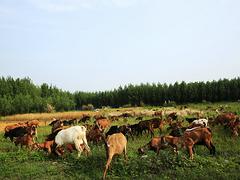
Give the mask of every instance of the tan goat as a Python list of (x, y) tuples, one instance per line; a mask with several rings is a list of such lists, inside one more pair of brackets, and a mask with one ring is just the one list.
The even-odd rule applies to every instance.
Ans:
[(110, 135), (105, 142), (106, 152), (107, 157), (107, 161), (103, 176), (103, 179), (105, 179), (107, 171), (109, 167), (111, 162), (114, 155), (121, 154), (124, 152), (124, 156), (126, 161), (126, 153), (127, 140), (125, 136), (121, 133), (116, 133), (111, 135)]

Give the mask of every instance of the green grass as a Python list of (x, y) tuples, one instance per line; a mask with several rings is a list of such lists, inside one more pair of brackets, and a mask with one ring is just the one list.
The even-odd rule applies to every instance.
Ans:
[[(115, 157), (112, 162), (111, 167), (107, 174), (107, 179), (232, 179), (240, 179), (239, 173), (240, 171), (240, 138), (231, 138), (231, 134), (229, 130), (219, 126), (212, 128), (214, 145), (216, 146), (216, 156), (210, 156), (207, 148), (202, 146), (197, 146), (194, 160), (189, 160), (186, 150), (181, 150), (178, 156), (175, 157), (171, 149), (161, 150), (159, 157), (153, 152), (149, 151), (146, 157), (140, 157), (137, 153), (137, 149), (141, 146), (145, 145), (151, 138), (146, 134), (132, 141), (130, 137), (127, 148), (128, 152), (128, 160), (126, 163), (123, 156)], [(47, 156), (45, 152), (41, 151), (30, 151), (25, 148), (16, 147), (12, 142), (3, 138), (2, 132), (0, 135), (0, 179), (101, 179), (106, 162), (105, 149), (103, 145), (98, 146), (90, 144), (92, 154), (88, 156), (82, 155), (78, 160), (76, 152), (71, 154), (67, 153), (62, 157), (59, 158), (51, 156)], [(41, 127), (38, 129), (39, 137), (38, 141), (42, 142), (46, 135), (50, 133), (50, 127)], [(127, 121), (122, 119), (119, 123), (114, 122), (114, 124), (134, 123), (134, 118), (129, 118)], [(197, 109), (202, 108), (204, 109), (204, 105), (190, 105)], [(229, 108), (238, 109), (238, 104), (232, 104)], [(158, 131), (155, 131), (155, 135), (158, 135)], [(165, 129), (164, 134), (168, 133)]]

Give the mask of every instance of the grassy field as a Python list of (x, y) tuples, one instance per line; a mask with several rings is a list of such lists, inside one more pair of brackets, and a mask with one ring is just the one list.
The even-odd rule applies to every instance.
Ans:
[[(107, 179), (232, 179), (240, 179), (240, 138), (232, 138), (229, 130), (219, 126), (212, 128), (213, 134), (213, 141), (216, 147), (216, 156), (210, 156), (207, 148), (202, 146), (197, 146), (194, 160), (189, 160), (186, 150), (181, 149), (178, 156), (174, 156), (173, 152), (169, 149), (161, 151), (159, 157), (153, 152), (148, 152), (147, 157), (142, 157), (137, 154), (137, 149), (141, 146), (150, 141), (150, 136), (144, 135), (134, 140), (129, 139), (127, 148), (128, 150), (128, 160), (126, 163), (123, 156), (115, 157), (112, 162), (111, 170), (107, 174)], [(104, 145), (97, 146), (90, 143), (92, 154), (88, 156), (82, 155), (78, 160), (75, 153), (65, 153), (63, 157), (57, 158), (53, 156), (47, 156), (45, 152), (41, 151), (31, 151), (24, 148), (17, 147), (9, 140), (3, 139), (3, 133), (0, 133), (0, 179), (101, 179), (106, 161)], [(50, 127), (46, 126), (42, 126), (38, 128), (39, 137), (38, 142), (44, 141), (45, 136), (50, 133)], [(226, 107), (231, 111), (235, 111), (239, 114), (239, 103), (231, 103)], [(206, 112), (211, 114), (208, 105), (203, 104), (191, 105), (196, 109), (206, 110)], [(127, 122), (134, 123), (134, 119), (130, 118), (124, 121), (117, 122), (114, 124), (123, 124)], [(219, 104), (213, 104), (212, 108), (219, 106)], [(155, 131), (155, 135), (158, 135), (158, 131)], [(168, 133), (165, 128), (164, 134)]]

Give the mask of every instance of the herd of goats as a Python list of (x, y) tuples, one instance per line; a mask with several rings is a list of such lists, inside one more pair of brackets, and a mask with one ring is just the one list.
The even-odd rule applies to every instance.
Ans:
[[(235, 113), (229, 112), (222, 113), (214, 118), (199, 118), (201, 117), (184, 118), (184, 120), (179, 120), (177, 112), (173, 112), (164, 117), (163, 118), (162, 111), (154, 112), (154, 116), (147, 120), (143, 120), (143, 117), (134, 117), (138, 123), (134, 124), (128, 124), (120, 126), (111, 126), (112, 122), (117, 120), (114, 118), (107, 118), (101, 115), (96, 115), (92, 117), (85, 115), (79, 120), (75, 119), (67, 120), (58, 120), (54, 119), (49, 125), (52, 127), (51, 132), (45, 139), (45, 142), (41, 143), (36, 143), (37, 129), (40, 121), (36, 120), (6, 126), (4, 137), (9, 139), (17, 145), (26, 146), (32, 150), (41, 149), (47, 151), (48, 154), (53, 154), (56, 156), (62, 156), (66, 150), (70, 152), (77, 150), (79, 158), (82, 152), (88, 154), (90, 151), (89, 142), (96, 144), (104, 142), (107, 156), (107, 161), (103, 176), (104, 179), (112, 159), (114, 155), (123, 153), (126, 160), (126, 154), (127, 142), (130, 137), (133, 140), (137, 137), (147, 133), (152, 136), (150, 142), (138, 149), (138, 153), (142, 155), (146, 153), (147, 150), (152, 150), (159, 154), (159, 151), (167, 147), (171, 147), (175, 153), (178, 153), (179, 147), (187, 149), (191, 160), (193, 159), (194, 145), (205, 145), (210, 150), (210, 154), (215, 154), (215, 147), (212, 140), (212, 132), (210, 128), (215, 125), (221, 125), (229, 129), (234, 137), (237, 137), (240, 131), (240, 119)], [(169, 135), (165, 135), (154, 137), (154, 130), (157, 129), (162, 133), (164, 126), (170, 131)], [(130, 115), (126, 113), (121, 114), (121, 118), (128, 118)], [(94, 124), (89, 125), (88, 121), (92, 118), (95, 119)], [(78, 123), (82, 123), (84, 125), (78, 125)], [(183, 124), (188, 124), (188, 126), (183, 126)]]

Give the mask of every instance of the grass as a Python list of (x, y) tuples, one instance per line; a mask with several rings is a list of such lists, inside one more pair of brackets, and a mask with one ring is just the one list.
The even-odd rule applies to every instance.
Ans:
[[(135, 139), (134, 141), (130, 138), (127, 146), (128, 154), (128, 160), (126, 163), (123, 156), (115, 157), (112, 162), (111, 169), (107, 174), (107, 179), (232, 179), (240, 179), (239, 173), (240, 169), (240, 138), (231, 138), (231, 134), (229, 130), (219, 126), (212, 128), (213, 136), (213, 140), (216, 147), (216, 156), (211, 156), (206, 147), (200, 146), (196, 146), (196, 153), (193, 161), (189, 160), (186, 150), (180, 150), (179, 156), (174, 156), (171, 149), (161, 151), (158, 157), (155, 153), (149, 151), (146, 157), (140, 157), (137, 153), (137, 149), (141, 146), (146, 144), (151, 138), (145, 134), (141, 137)], [(71, 154), (67, 153), (62, 157), (58, 158), (51, 156), (47, 156), (45, 152), (41, 151), (30, 151), (25, 148), (16, 147), (12, 142), (3, 138), (3, 133), (0, 133), (0, 179), (101, 179), (106, 161), (104, 145), (97, 146), (90, 143), (92, 154), (89, 156), (82, 155), (78, 160), (76, 152)], [(46, 126), (41, 126), (38, 130), (39, 137), (38, 141), (42, 142), (46, 135), (50, 133), (50, 127)], [(135, 123), (134, 118), (130, 118), (126, 120), (121, 119), (119, 122), (114, 122), (114, 124)], [(196, 109), (200, 108), (204, 109), (204, 105), (193, 105)], [(236, 104), (232, 104), (229, 108), (237, 109)], [(165, 128), (164, 134), (168, 133)], [(155, 131), (156, 136), (159, 131)]]

